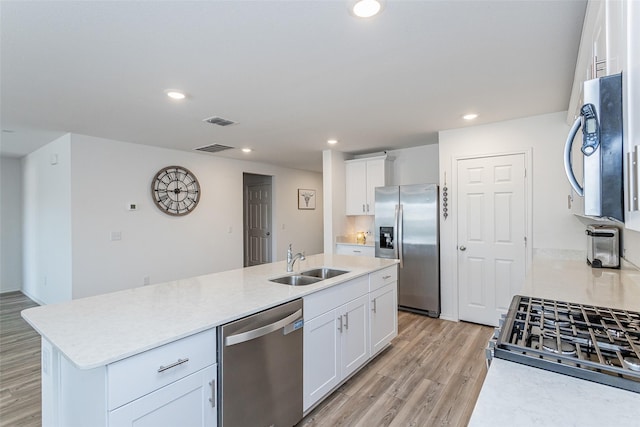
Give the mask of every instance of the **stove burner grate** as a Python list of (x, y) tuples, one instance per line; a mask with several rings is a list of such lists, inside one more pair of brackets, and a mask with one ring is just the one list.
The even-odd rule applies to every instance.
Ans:
[(507, 314), (503, 325), (499, 332), (493, 353), (496, 357), (510, 360), (610, 385), (640, 393), (640, 313), (630, 311), (523, 296), (515, 296)]

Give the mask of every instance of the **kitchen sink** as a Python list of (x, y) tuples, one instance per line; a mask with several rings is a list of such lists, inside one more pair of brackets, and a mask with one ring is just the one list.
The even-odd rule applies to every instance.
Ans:
[(319, 282), (322, 278), (305, 275), (289, 275), (270, 279), (270, 281), (273, 282), (293, 286), (301, 286), (308, 285)]
[(332, 278), (349, 272), (347, 271), (328, 268), (315, 268), (317, 269), (308, 270), (301, 273), (302, 276), (313, 277), (315, 278), (326, 279)]

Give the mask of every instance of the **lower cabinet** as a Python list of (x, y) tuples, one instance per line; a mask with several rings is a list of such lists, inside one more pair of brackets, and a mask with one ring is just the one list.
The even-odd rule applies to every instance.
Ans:
[(217, 423), (217, 397), (216, 328), (207, 330), (109, 364), (91, 369), (78, 369), (46, 340), (42, 339), (42, 427), (113, 427), (134, 426), (138, 427), (155, 426), (215, 427)]
[(336, 254), (343, 255), (367, 256), (374, 257), (375, 255), (375, 247), (373, 246), (358, 245), (350, 244), (345, 244), (337, 243), (336, 246)]
[(385, 286), (370, 293), (370, 299), (369, 303), (370, 311), (370, 348), (371, 355), (375, 355), (389, 344), (394, 337), (397, 336), (397, 283), (394, 282)]
[(307, 411), (333, 390), (391, 342), (397, 334), (397, 267), (393, 266), (304, 297), (304, 311), (305, 315), (304, 336), (303, 383), (303, 410)]
[(217, 365), (212, 365), (123, 406), (110, 412), (108, 426), (113, 427), (123, 427), (192, 426), (216, 426), (217, 420), (216, 387)]
[(306, 410), (367, 361), (369, 357), (368, 332), (368, 320), (367, 315), (368, 299), (365, 295), (339, 307), (305, 322), (304, 331), (304, 337), (305, 355), (303, 365), (303, 387), (304, 391), (303, 410)]

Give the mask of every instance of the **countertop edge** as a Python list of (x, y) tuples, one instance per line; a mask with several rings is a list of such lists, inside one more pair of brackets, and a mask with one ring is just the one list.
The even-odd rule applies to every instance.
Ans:
[[(83, 355), (85, 346), (71, 345), (60, 337), (62, 333), (49, 325), (45, 313), (64, 312), (66, 308), (72, 314), (74, 306), (90, 305), (92, 301), (98, 303), (109, 303), (109, 298), (121, 301), (129, 296), (155, 294), (164, 291), (175, 291), (183, 281), (190, 286), (192, 281), (215, 281), (217, 277), (230, 275), (243, 276), (244, 268), (138, 288), (129, 289), (70, 301), (65, 303), (48, 305), (26, 309), (21, 312), (22, 318), (77, 368), (83, 370), (98, 368), (201, 332), (259, 312), (281, 304), (319, 292), (397, 264), (397, 260), (336, 255), (325, 256), (321, 254), (306, 257), (312, 261), (319, 261), (312, 268), (320, 266), (346, 269), (345, 265), (351, 262), (353, 266), (347, 274), (324, 280), (311, 286), (293, 287), (278, 284), (270, 288), (277, 291), (272, 297), (258, 295), (258, 298), (266, 298), (265, 302), (248, 302), (250, 308), (246, 308), (239, 304), (230, 312), (226, 309), (220, 309), (220, 315), (208, 317), (206, 311), (202, 319), (193, 321), (193, 326), (185, 326), (173, 332), (162, 333), (158, 339), (153, 339), (141, 345), (130, 344), (125, 351), (111, 352), (106, 357), (96, 356), (100, 349), (89, 355)], [(265, 265), (262, 279), (250, 279), (259, 285), (264, 283), (265, 289), (269, 284), (268, 279), (276, 275), (287, 275), (284, 261)], [(67, 318), (61, 328), (69, 328), (78, 320)], [(247, 299), (256, 299), (256, 287), (249, 289)], [(230, 295), (236, 299), (243, 300), (242, 290), (238, 290)], [(210, 293), (215, 293), (216, 289), (209, 289)], [(260, 275), (259, 270), (249, 266)], [(155, 288), (155, 293), (147, 289)], [(337, 258), (340, 262), (332, 262)], [(95, 333), (100, 334), (99, 328)], [(220, 285), (214, 284), (212, 288)]]

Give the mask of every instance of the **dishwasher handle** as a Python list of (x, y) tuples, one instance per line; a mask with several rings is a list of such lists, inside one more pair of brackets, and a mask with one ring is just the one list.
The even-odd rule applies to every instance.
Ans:
[(249, 331), (229, 336), (225, 338), (225, 346), (230, 346), (252, 340), (261, 337), (277, 330), (288, 325), (289, 324), (300, 319), (302, 315), (302, 310), (300, 309), (284, 318), (275, 322)]

